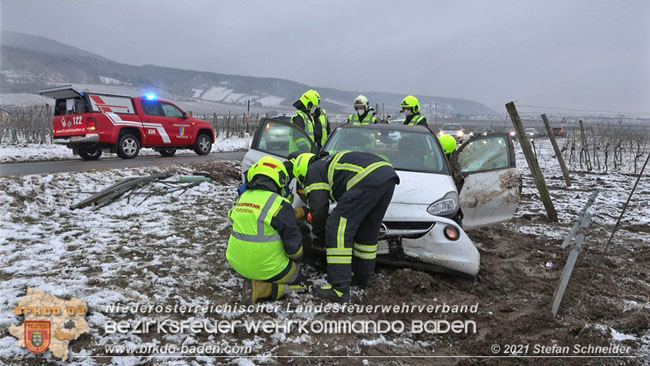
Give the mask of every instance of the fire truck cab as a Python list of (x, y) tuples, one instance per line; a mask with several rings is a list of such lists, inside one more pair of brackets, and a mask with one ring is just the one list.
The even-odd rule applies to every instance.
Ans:
[(158, 99), (152, 93), (142, 97), (137, 97), (78, 91), (69, 86), (63, 86), (39, 91), (42, 96), (54, 98), (53, 141), (67, 146), (72, 149), (74, 155), (78, 155), (85, 160), (98, 160), (104, 150), (113, 153), (125, 159), (135, 158), (142, 147), (151, 147), (163, 156), (173, 156), (177, 149), (193, 149), (199, 156), (210, 153), (215, 137), (211, 123), (190, 116), (173, 103)]

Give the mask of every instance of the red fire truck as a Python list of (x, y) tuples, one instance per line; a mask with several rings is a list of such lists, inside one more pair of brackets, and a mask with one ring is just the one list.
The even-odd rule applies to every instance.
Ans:
[(39, 91), (41, 95), (55, 99), (53, 126), (54, 142), (65, 145), (72, 149), (73, 153), (85, 160), (96, 160), (102, 155), (102, 151), (110, 151), (125, 159), (135, 158), (142, 147), (151, 147), (163, 156), (173, 156), (177, 149), (193, 149), (199, 156), (210, 153), (214, 139), (214, 132), (210, 123), (191, 117), (171, 102), (159, 100), (152, 93), (142, 97), (135, 97), (78, 91), (69, 86), (63, 86)]

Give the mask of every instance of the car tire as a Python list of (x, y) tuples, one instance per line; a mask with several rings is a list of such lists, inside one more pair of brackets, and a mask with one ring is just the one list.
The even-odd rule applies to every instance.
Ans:
[(212, 148), (212, 142), (209, 135), (203, 133), (198, 136), (194, 147), (194, 151), (199, 155), (204, 155), (209, 154)]
[(172, 157), (175, 155), (176, 151), (176, 149), (174, 148), (170, 148), (166, 149), (162, 149), (158, 150), (161, 156), (166, 157)]
[(137, 137), (132, 134), (128, 133), (123, 135), (119, 139), (117, 149), (117, 153), (120, 158), (127, 159), (131, 159), (135, 158), (138, 154), (140, 149), (140, 143)]
[(79, 152), (80, 157), (84, 160), (89, 161), (93, 160), (97, 160), (101, 157), (102, 153), (102, 151), (100, 148), (96, 147), (97, 148), (85, 149), (80, 149)]

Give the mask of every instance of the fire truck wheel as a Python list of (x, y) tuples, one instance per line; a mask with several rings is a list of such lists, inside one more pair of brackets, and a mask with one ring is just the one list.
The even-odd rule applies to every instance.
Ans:
[(140, 144), (138, 139), (133, 135), (128, 133), (121, 136), (118, 142), (117, 151), (118, 156), (124, 159), (130, 159), (134, 158), (138, 155), (140, 148)]
[(99, 148), (93, 148), (91, 149), (80, 149), (79, 152), (80, 157), (84, 160), (98, 160), (101, 156), (103, 151)]
[(197, 138), (194, 150), (198, 155), (204, 155), (208, 154), (211, 150), (212, 146), (212, 143), (210, 138), (207, 134), (203, 133), (197, 137)]
[(158, 150), (161, 156), (166, 157), (171, 157), (175, 155), (176, 151), (177, 150), (173, 148), (170, 148), (166, 149), (162, 149)]

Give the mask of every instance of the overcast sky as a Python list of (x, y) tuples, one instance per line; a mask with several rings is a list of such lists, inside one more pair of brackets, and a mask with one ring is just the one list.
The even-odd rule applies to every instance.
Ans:
[(631, 112), (650, 112), (650, 1), (457, 1), (175, 1), (63, 1), (1, 0), (1, 28), (48, 37), (121, 62), (138, 65), (149, 64), (224, 73), (284, 78), (309, 84), (349, 90), (371, 90), (467, 98), (482, 102), (502, 113), (504, 103), (515, 99), (520, 104)]

